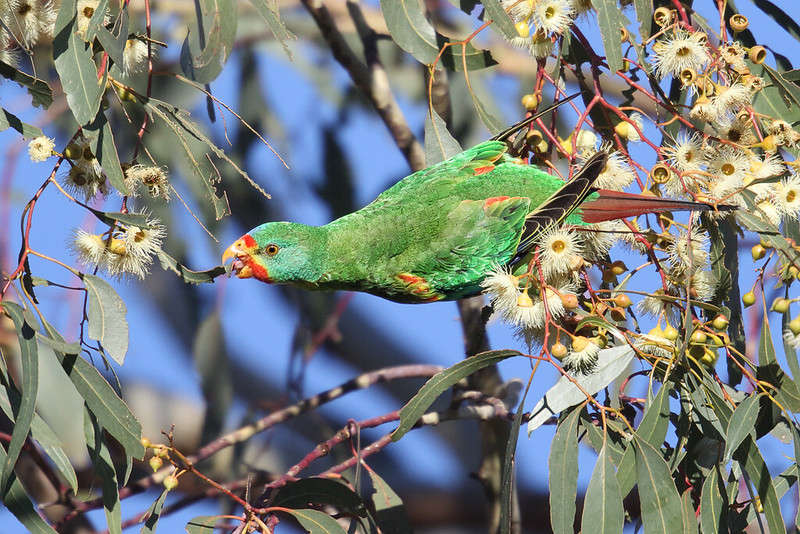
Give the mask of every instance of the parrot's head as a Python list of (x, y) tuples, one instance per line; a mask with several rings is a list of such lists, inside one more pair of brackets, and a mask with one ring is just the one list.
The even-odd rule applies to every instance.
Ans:
[(233, 258), (232, 271), (240, 278), (254, 278), (267, 283), (314, 283), (322, 274), (320, 258), (325, 257), (321, 248), (324, 244), (318, 228), (295, 223), (283, 222), (269, 222), (261, 225), (248, 232), (226, 249), (222, 257), (223, 263)]

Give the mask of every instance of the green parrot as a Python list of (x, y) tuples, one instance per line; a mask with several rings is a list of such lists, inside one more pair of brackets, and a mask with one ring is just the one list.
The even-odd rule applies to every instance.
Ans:
[(289, 222), (269, 222), (256, 227), (234, 242), (223, 254), (223, 263), (233, 258), (232, 271), (240, 278), (254, 278), (267, 283), (286, 283), (312, 290), (345, 290), (367, 292), (396, 302), (417, 303), (459, 299), (480, 293), (482, 280), (497, 266), (515, 265), (533, 250), (541, 233), (556, 224), (582, 225), (664, 211), (726, 209), (732, 208), (592, 188), (592, 184), (605, 167), (608, 155), (601, 151), (592, 156), (568, 183), (508, 154), (510, 135), (531, 122), (535, 116), (513, 126), (496, 137), (400, 180), (363, 208), (319, 227)]

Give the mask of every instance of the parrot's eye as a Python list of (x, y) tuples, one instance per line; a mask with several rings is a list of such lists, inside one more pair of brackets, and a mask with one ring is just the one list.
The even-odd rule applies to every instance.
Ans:
[(279, 249), (278, 245), (274, 244), (270, 244), (265, 247), (265, 253), (269, 256), (274, 256), (278, 253)]

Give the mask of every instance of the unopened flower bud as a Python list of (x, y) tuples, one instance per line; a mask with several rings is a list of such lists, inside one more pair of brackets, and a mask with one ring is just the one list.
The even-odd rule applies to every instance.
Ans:
[(163, 487), (169, 491), (175, 489), (178, 485), (178, 477), (173, 474), (166, 476), (163, 482)]
[(755, 303), (755, 295), (753, 291), (749, 291), (742, 296), (742, 301), (745, 307), (749, 307)]

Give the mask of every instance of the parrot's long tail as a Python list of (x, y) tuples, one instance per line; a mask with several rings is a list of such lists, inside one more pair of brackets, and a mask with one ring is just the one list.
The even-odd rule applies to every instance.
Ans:
[(617, 219), (633, 217), (648, 213), (654, 213), (670, 211), (730, 211), (735, 210), (736, 206), (726, 205), (715, 205), (697, 202), (661, 198), (622, 192), (601, 189), (596, 191), (600, 197), (585, 201), (580, 206), (582, 220), (587, 223), (595, 223)]

